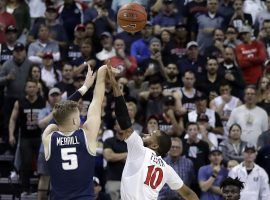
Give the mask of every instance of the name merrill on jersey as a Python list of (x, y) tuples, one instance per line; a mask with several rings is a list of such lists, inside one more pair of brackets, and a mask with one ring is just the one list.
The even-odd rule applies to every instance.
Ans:
[(80, 144), (78, 140), (77, 136), (71, 136), (69, 137), (58, 137), (56, 143), (57, 146), (74, 145), (76, 145)]
[(151, 161), (155, 164), (161, 167), (165, 167), (164, 161), (161, 159), (163, 158), (156, 156), (153, 152), (151, 156)]

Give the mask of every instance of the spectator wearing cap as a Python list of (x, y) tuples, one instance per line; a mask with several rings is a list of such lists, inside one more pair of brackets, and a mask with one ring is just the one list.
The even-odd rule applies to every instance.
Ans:
[(251, 14), (252, 13), (248, 13), (244, 12), (243, 3), (243, 1), (241, 0), (235, 0), (233, 4), (234, 12), (230, 20), (230, 25), (233, 25), (239, 32), (241, 28), (246, 25), (251, 26), (253, 25), (253, 18)]
[(238, 67), (235, 61), (235, 53), (233, 47), (229, 47), (229, 46), (224, 48), (224, 61), (219, 66), (218, 72), (225, 80), (229, 82), (232, 88), (231, 94), (235, 96), (242, 99), (243, 97), (243, 92), (245, 85), (245, 83), (241, 69)]
[(59, 14), (59, 17), (63, 24), (63, 26), (67, 34), (69, 42), (70, 40), (71, 42), (74, 38), (74, 36), (73, 31), (76, 26), (83, 23), (84, 13), (85, 8), (82, 3), (78, 2), (80, 1), (70, 0), (65, 0), (62, 5), (61, 4), (58, 10)]
[(1, 0), (0, 3), (0, 44), (4, 43), (6, 41), (5, 34), (6, 27), (10, 26), (8, 25), (12, 25), (15, 26), (16, 25), (16, 21), (14, 17), (6, 11), (6, 0)]
[(103, 32), (100, 37), (100, 41), (103, 49), (95, 55), (99, 61), (105, 62), (104, 61), (113, 57), (116, 56), (116, 52), (114, 47), (113, 44), (113, 36), (108, 32)]
[[(184, 155), (183, 154), (183, 145), (182, 140), (176, 137), (172, 137), (174, 138), (171, 138), (172, 144), (167, 156), (164, 159), (165, 162), (172, 167), (181, 178), (185, 184), (185, 185), (190, 186), (191, 182), (194, 181), (194, 170), (192, 161)], [(172, 190), (167, 186), (169, 185), (165, 185), (159, 193), (159, 195), (158, 199), (163, 200), (168, 199), (173, 197), (178, 200), (182, 200), (178, 193)]]
[(234, 160), (240, 163), (243, 161), (243, 153), (242, 155), (243, 150), (247, 143), (246, 141), (241, 140), (242, 129), (240, 125), (238, 124), (232, 124), (229, 129), (229, 131), (228, 138), (224, 140), (220, 143), (220, 146), (222, 149), (224, 160), (225, 163), (227, 163), (231, 160)]
[(209, 98), (209, 100), (211, 100), (218, 96), (219, 90), (220, 85), (223, 78), (218, 72), (219, 66), (218, 59), (215, 57), (208, 57), (207, 59), (206, 68), (206, 72), (205, 72), (200, 76), (199, 77), (197, 83), (197, 88), (201, 91), (205, 93)]
[(39, 151), (39, 147), (41, 143), (41, 130), (38, 126), (38, 117), (39, 111), (45, 107), (45, 101), (38, 93), (38, 83), (34, 80), (27, 80), (25, 87), (25, 97), (21, 99), (16, 101), (13, 108), (9, 123), (9, 143), (13, 148), (16, 143), (15, 134), (16, 124), (18, 123), (19, 128), (20, 132), (18, 139), (19, 143), (18, 143), (20, 155), (21, 163), (19, 167), (20, 177), (22, 184), (22, 192), (21, 196), (28, 194), (30, 191), (30, 178), (32, 171), (33, 158), (35, 157), (34, 161), (36, 164), (36, 156)]
[[(45, 108), (39, 111), (38, 118), (38, 124), (39, 128), (43, 130), (49, 125), (53, 118), (52, 111), (54, 106), (61, 101), (61, 92), (59, 88), (54, 87), (49, 90), (47, 103)], [(50, 178), (47, 164), (45, 159), (44, 148), (42, 143), (39, 150), (37, 168), (37, 172), (40, 176), (38, 186), (38, 199), (44, 199), (48, 198), (47, 195), (49, 191)]]
[(195, 73), (192, 71), (187, 70), (183, 75), (182, 77), (183, 87), (180, 88), (174, 92), (173, 93), (174, 98), (175, 96), (176, 102), (176, 108), (179, 112), (181, 114), (185, 114), (192, 111), (196, 109), (195, 103), (195, 99), (200, 92), (193, 86), (195, 86), (196, 76), (195, 78)]
[(269, 178), (265, 170), (255, 163), (255, 161), (257, 154), (256, 148), (255, 146), (251, 144), (247, 144), (244, 149), (243, 155), (244, 157), (244, 161), (238, 165), (231, 169), (230, 173), (229, 171), (229, 175), (232, 179), (237, 177), (243, 182), (244, 182), (245, 187), (244, 188), (241, 192), (241, 198), (240, 200), (252, 199), (253, 200), (265, 200), (269, 199), (270, 194), (269, 185)]
[(256, 40), (252, 40), (251, 36), (252, 32), (251, 34), (252, 29), (248, 26), (244, 26), (240, 29), (239, 33), (239, 37), (243, 43), (236, 46), (236, 58), (238, 62), (240, 68), (242, 69), (244, 78), (246, 83), (249, 84), (256, 84), (258, 80), (259, 77), (262, 76), (262, 71), (263, 63), (267, 57), (267, 55), (266, 50), (264, 46), (261, 42)]
[(116, 16), (114, 11), (105, 7), (105, 0), (94, 0), (91, 7), (90, 7), (84, 11), (84, 23), (88, 21), (92, 21), (95, 23), (96, 31), (96, 32), (99, 36), (101, 33), (106, 31), (113, 32), (116, 30)]
[(224, 129), (225, 137), (227, 136), (227, 125), (226, 127), (227, 121), (228, 121), (232, 111), (237, 107), (241, 105), (242, 105), (242, 103), (240, 99), (234, 96), (232, 96), (231, 91), (232, 91), (232, 87), (229, 82), (225, 81), (222, 81), (220, 85), (219, 92), (220, 95), (213, 99), (210, 103), (210, 109), (211, 109), (218, 113), (221, 118)]
[(200, 55), (199, 54), (198, 43), (194, 41), (190, 41), (186, 46), (186, 54), (181, 58), (177, 61), (178, 68), (181, 76), (183, 76), (184, 72), (190, 70), (194, 72), (196, 76), (196, 78), (203, 73), (205, 69), (204, 68), (205, 63), (204, 58)]
[(223, 167), (221, 163), (223, 159), (222, 152), (222, 150), (218, 147), (212, 147), (210, 150), (209, 156), (210, 164), (208, 165), (202, 166), (199, 170), (198, 175), (198, 179), (200, 187), (202, 191), (200, 198), (200, 200), (210, 200), (208, 199), (222, 200), (222, 193), (219, 186), (220, 186), (221, 182), (228, 176), (228, 170), (224, 167)]
[(165, 29), (169, 30), (172, 33), (174, 33), (175, 29), (175, 24), (176, 26), (179, 22), (183, 22), (183, 16), (179, 13), (178, 13), (173, 1), (174, 0), (163, 0), (160, 12), (153, 18), (152, 22), (154, 26), (154, 35), (158, 36), (159, 34), (160, 36), (161, 31)]
[[(26, 54), (25, 46), (21, 43), (16, 43), (13, 50), (13, 58), (4, 63), (0, 71), (0, 85), (5, 87), (4, 102), (3, 106), (5, 115), (4, 120), (5, 126), (7, 126), (13, 106), (16, 100), (17, 100), (24, 97), (24, 88), (32, 63), (27, 59)], [(7, 131), (7, 127), (5, 127), (4, 132), (4, 136), (2, 137), (6, 137), (8, 132)], [(0, 3), (1, 5), (1, 0)]]
[(196, 22), (193, 26), (191, 30), (193, 35), (197, 32), (198, 32), (197, 36), (197, 40), (199, 48), (200, 53), (202, 56), (205, 52), (205, 48), (211, 44), (213, 44), (213, 31), (217, 28), (221, 28), (223, 27), (224, 19), (222, 16), (217, 13), (218, 5), (218, 0), (207, 0), (207, 8), (208, 12), (206, 13), (201, 14), (196, 17)]
[(140, 67), (145, 71), (144, 76), (147, 78), (153, 75), (157, 75), (156, 74), (164, 76), (165, 74), (165, 72), (163, 60), (161, 52), (161, 42), (158, 38), (154, 37), (150, 40), (149, 46), (150, 54), (151, 52), (150, 58), (147, 58), (142, 61), (140, 65)]
[(243, 131), (241, 136), (242, 140), (250, 143), (256, 146), (258, 138), (264, 131), (268, 130), (268, 117), (266, 111), (256, 105), (257, 101), (257, 91), (255, 87), (253, 86), (247, 86), (244, 92), (244, 104), (234, 109), (233, 110), (228, 121), (227, 126), (229, 128), (232, 124), (236, 123), (240, 125)]
[(30, 44), (28, 50), (28, 58), (34, 63), (38, 64), (42, 64), (42, 59), (46, 51), (47, 52), (52, 52), (54, 62), (55, 61), (59, 61), (60, 59), (60, 55), (59, 46), (57, 43), (57, 42), (50, 40), (50, 32), (49, 27), (48, 27), (44, 25), (42, 26), (40, 26), (38, 34), (38, 39)]
[(208, 99), (206, 95), (202, 93), (198, 93), (195, 99), (196, 110), (195, 108), (195, 110), (185, 114), (183, 120), (184, 118), (184, 125), (185, 125), (189, 122), (196, 122), (198, 121), (198, 117), (202, 114), (204, 114), (208, 117), (208, 121), (209, 125), (207, 128), (208, 131), (213, 133), (217, 135), (223, 135), (223, 128), (221, 120), (218, 114), (218, 113), (213, 110), (208, 108), (207, 105)]
[(15, 26), (11, 25), (6, 28), (5, 36), (6, 38), (6, 42), (2, 44), (0, 44), (1, 48), (0, 57), (0, 63), (1, 65), (8, 60), (12, 58), (13, 50), (17, 40), (18, 35), (17, 28)]
[(17, 0), (13, 1), (8, 1), (6, 8), (7, 12), (8, 12), (14, 16), (16, 22), (16, 26), (18, 30), (18, 36), (20, 36), (27, 33), (30, 29), (31, 24), (31, 20), (30, 15), (29, 8), (28, 4), (24, 1), (20, 0)]
[[(268, 57), (270, 56), (270, 18), (265, 20), (264, 19), (262, 26), (263, 26), (258, 35), (258, 39), (263, 43), (266, 49)], [(270, 1), (269, 1), (268, 5), (269, 3), (269, 7), (270, 5)]]
[(65, 49), (63, 53), (65, 57), (65, 61), (66, 60), (69, 62), (75, 61), (78, 58), (82, 56), (80, 49), (80, 45), (85, 41), (85, 36), (86, 32), (85, 25), (83, 24), (77, 24), (74, 30), (74, 40), (71, 42), (69, 42)]
[(144, 28), (143, 28), (141, 32), (143, 37), (135, 41), (131, 44), (130, 54), (135, 57), (139, 65), (144, 59), (145, 59), (149, 58), (151, 53), (150, 52), (149, 47), (149, 43), (151, 39), (153, 32), (153, 28), (150, 22), (147, 22), (147, 23)]
[(171, 136), (177, 137), (182, 135), (183, 131), (183, 128), (182, 119), (180, 119), (180, 117), (176, 115), (175, 110), (175, 100), (173, 96), (169, 95), (163, 97), (163, 112), (160, 116), (159, 114), (159, 130), (161, 130), (165, 132), (167, 134)]
[(116, 56), (115, 56), (111, 58), (110, 57), (111, 65), (116, 68), (120, 71), (120, 76), (125, 76), (129, 78), (136, 69), (137, 67), (137, 63), (136, 58), (125, 53), (125, 41), (121, 39), (117, 38), (114, 42), (114, 48), (116, 52)]
[(53, 54), (50, 52), (46, 52), (43, 54), (42, 61), (41, 78), (44, 82), (46, 85), (46, 87), (51, 88), (55, 86), (56, 84), (62, 80), (62, 75), (60, 71), (56, 69), (56, 67), (53, 60)]
[(58, 10), (57, 8), (51, 5), (49, 6), (47, 6), (45, 13), (44, 12), (45, 17), (42, 17), (34, 23), (29, 33), (28, 39), (28, 43), (34, 42), (38, 37), (38, 33), (40, 26), (44, 25), (49, 27), (50, 32), (50, 38), (58, 43), (60, 47), (64, 47), (66, 44), (68, 40), (66, 31), (63, 26), (60, 22), (58, 16), (59, 18)]

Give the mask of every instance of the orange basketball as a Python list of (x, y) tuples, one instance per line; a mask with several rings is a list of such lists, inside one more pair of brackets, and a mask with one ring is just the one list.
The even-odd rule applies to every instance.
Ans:
[(136, 3), (129, 3), (124, 5), (119, 9), (119, 10), (117, 14), (117, 22), (120, 27), (124, 30), (128, 32), (137, 32), (143, 29), (147, 21), (147, 15), (146, 11), (144, 7)]

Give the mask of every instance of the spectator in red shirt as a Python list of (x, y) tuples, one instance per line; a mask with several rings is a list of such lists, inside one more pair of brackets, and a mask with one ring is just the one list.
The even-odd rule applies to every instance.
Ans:
[(134, 72), (137, 67), (137, 62), (135, 57), (128, 55), (125, 52), (125, 43), (123, 39), (117, 38), (119, 39), (115, 39), (114, 43), (114, 47), (116, 51), (116, 56), (115, 56), (110, 59), (111, 61), (112, 66), (116, 67), (120, 72), (120, 76), (126, 76), (128, 77)]
[(263, 64), (267, 56), (264, 44), (256, 40), (252, 40), (251, 37), (251, 28), (247, 26), (243, 26), (239, 32), (240, 38), (241, 39), (243, 43), (236, 46), (236, 57), (239, 65), (243, 72), (243, 75), (245, 80), (247, 84), (256, 84), (258, 79), (258, 78), (262, 76), (262, 71)]
[(14, 25), (15, 27), (16, 23), (15, 18), (10, 14), (6, 12), (6, 0), (0, 0), (0, 42), (1, 44), (5, 42), (6, 41), (5, 37), (5, 33), (6, 27), (8, 27), (10, 25)]

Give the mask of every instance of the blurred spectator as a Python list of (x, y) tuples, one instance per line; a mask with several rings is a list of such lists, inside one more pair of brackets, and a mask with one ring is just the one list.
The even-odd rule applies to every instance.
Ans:
[[(6, 140), (8, 135), (7, 136), (8, 132), (7, 128), (11, 113), (14, 104), (17, 99), (23, 98), (25, 94), (24, 91), (25, 84), (29, 73), (30, 68), (32, 64), (27, 58), (26, 55), (26, 50), (24, 45), (20, 43), (18, 43), (14, 46), (13, 53), (13, 58), (4, 63), (0, 71), (0, 85), (5, 86), (4, 102), (3, 107), (3, 113), (5, 113), (4, 118), (4, 133), (3, 137), (5, 141)], [(1, 4), (2, 0), (1, 2), (0, 0), (0, 6)]]
[(130, 77), (132, 73), (136, 70), (137, 66), (137, 62), (135, 57), (128, 55), (125, 52), (125, 44), (124, 40), (120, 39), (115, 39), (114, 44), (114, 48), (116, 52), (116, 56), (110, 58), (111, 65), (119, 70), (120, 72), (121, 73), (117, 75), (123, 76)]
[(164, 29), (168, 30), (172, 33), (176, 32), (175, 31), (175, 27), (179, 22), (183, 22), (183, 16), (179, 13), (175, 7), (174, 2), (173, 0), (162, 0), (162, 4), (160, 12), (153, 18), (152, 22), (154, 26), (154, 35), (158, 36)]
[[(183, 144), (181, 140), (178, 138), (174, 137), (170, 140), (172, 140), (172, 144), (170, 150), (168, 154), (164, 159), (165, 162), (172, 167), (181, 178), (185, 184), (185, 185), (190, 186), (191, 183), (194, 179), (194, 173), (193, 164), (191, 160), (189, 159), (184, 155), (182, 155), (183, 151)], [(178, 199), (178, 200), (182, 200), (178, 193), (172, 190), (167, 186), (169, 185), (165, 185), (159, 193), (159, 195), (158, 199), (163, 200), (174, 197)]]
[(169, 95), (163, 97), (163, 112), (159, 117), (159, 130), (161, 130), (165, 132), (167, 134), (171, 136), (177, 137), (182, 135), (183, 131), (183, 126), (182, 119), (176, 114), (175, 110), (175, 100), (173, 96)]
[(250, 13), (245, 13), (243, 7), (243, 0), (235, 0), (233, 5), (234, 9), (234, 13), (231, 18), (230, 21), (230, 25), (233, 25), (238, 31), (239, 32), (243, 26), (249, 26), (251, 27), (253, 23), (252, 21), (252, 17)]
[(80, 57), (81, 57), (80, 45), (85, 41), (85, 34), (86, 30), (84, 25), (82, 24), (77, 24), (74, 30), (74, 35), (75, 37), (73, 41), (68, 44), (66, 49), (65, 50), (65, 59), (69, 62), (71, 62), (75, 60)]
[[(117, 12), (121, 6), (122, 6), (129, 3), (133, 2), (133, 0), (120, 0), (122, 1), (116, 0), (112, 0), (111, 8), (116, 14)], [(136, 4), (137, 3), (145, 7), (147, 7), (147, 1), (143, 0), (136, 0)]]
[(184, 125), (185, 125), (189, 122), (197, 122), (200, 115), (203, 114), (207, 116), (209, 125), (207, 128), (208, 131), (217, 134), (222, 135), (223, 133), (223, 129), (221, 120), (218, 114), (218, 113), (213, 110), (208, 108), (207, 105), (207, 97), (206, 95), (202, 93), (198, 93), (198, 94), (195, 99), (195, 101), (196, 109), (184, 115)]
[(251, 35), (251, 28), (247, 26), (243, 26), (239, 32), (239, 34), (240, 38), (243, 43), (236, 46), (236, 56), (239, 66), (242, 70), (243, 72), (244, 78), (247, 84), (256, 84), (258, 80), (258, 79), (262, 74), (262, 70), (263, 64), (266, 58), (267, 58), (267, 54), (263, 44), (260, 42), (256, 40), (252, 40)]
[(127, 102), (127, 107), (128, 111), (131, 121), (134, 131), (136, 131), (137, 134), (141, 135), (143, 127), (139, 124), (135, 118), (137, 113), (137, 107), (135, 103), (131, 101)]
[(76, 59), (75, 60), (71, 62), (73, 66), (73, 71), (75, 76), (79, 74), (83, 74), (86, 75), (87, 71), (88, 64), (89, 65), (90, 65), (92, 70), (96, 70), (96, 64), (97, 62), (95, 56), (93, 55), (92, 48), (92, 43), (89, 41), (84, 41), (80, 46), (80, 50), (81, 56)]
[(70, 64), (66, 63), (65, 63), (62, 68), (62, 80), (55, 85), (55, 87), (59, 88), (62, 94), (65, 93), (67, 94), (64, 96), (68, 97), (69, 96), (75, 92), (75, 87), (73, 83), (74, 82), (73, 79), (74, 75), (73, 68)]
[(105, 186), (105, 190), (110, 196), (112, 200), (116, 200), (120, 199), (120, 183), (125, 162), (127, 155), (127, 146), (125, 142), (119, 139), (122, 137), (120, 135), (122, 130), (120, 128), (116, 120), (115, 121), (115, 134), (113, 138), (110, 138), (104, 141), (104, 151), (103, 155), (107, 162), (107, 168), (106, 173), (107, 181)]
[(39, 65), (32, 65), (29, 71), (28, 79), (31, 79), (35, 80), (38, 84), (38, 94), (44, 98), (45, 99), (47, 99), (48, 93), (48, 88), (47, 88), (45, 83), (41, 78), (41, 69)]
[(224, 17), (224, 25), (227, 27), (230, 22), (231, 17), (234, 13), (233, 2), (232, 0), (222, 0), (219, 2), (218, 13), (219, 14)]
[(131, 44), (130, 54), (135, 57), (139, 65), (144, 59), (146, 59), (150, 57), (149, 43), (153, 33), (153, 28), (150, 22), (147, 22), (147, 23), (143, 29), (141, 30), (142, 36), (143, 37), (135, 41)]
[(257, 101), (259, 103), (265, 100), (267, 96), (267, 91), (270, 85), (270, 81), (268, 77), (264, 76), (263, 76), (259, 78), (257, 88), (258, 92)]
[(223, 32), (224, 31), (218, 28), (213, 31), (213, 40), (215, 42), (211, 45), (207, 47), (206, 47), (204, 55), (206, 58), (209, 57), (216, 57), (218, 61), (218, 63), (222, 63), (224, 59), (223, 57), (224, 49), (224, 41), (225, 37)]
[(192, 31), (195, 36), (194, 32), (195, 33), (198, 32), (197, 39), (198, 44), (200, 52), (203, 55), (205, 52), (205, 48), (210, 45), (213, 44), (213, 31), (217, 28), (222, 28), (224, 23), (224, 18), (218, 14), (217, 15), (218, 4), (218, 0), (207, 0), (207, 7), (208, 13), (201, 14), (196, 17), (196, 22), (193, 26)]
[(11, 25), (7, 27), (5, 32), (6, 42), (1, 44), (0, 60), (0, 64), (2, 65), (8, 60), (12, 59), (13, 50), (16, 43), (17, 38), (18, 34), (18, 31), (16, 27), (12, 25)]
[(219, 148), (215, 147), (212, 147), (210, 151), (209, 156), (210, 164), (208, 165), (202, 166), (199, 170), (198, 175), (198, 179), (200, 187), (202, 191), (200, 198), (200, 200), (210, 200), (208, 199), (222, 200), (221, 191), (219, 187), (222, 181), (226, 178), (228, 174), (228, 170), (227, 169), (223, 167), (221, 163), (223, 158), (222, 153), (222, 152)]
[(227, 139), (223, 140), (220, 144), (220, 145), (222, 148), (223, 156), (225, 164), (231, 160), (235, 160), (240, 163), (241, 162), (243, 161), (243, 157), (242, 153), (245, 146), (246, 146), (247, 142), (241, 140), (242, 129), (240, 125), (238, 124), (232, 124), (229, 129), (229, 134)]
[(42, 0), (29, 0), (28, 3), (30, 12), (31, 22), (32, 26), (35, 23), (38, 18), (43, 17), (45, 12), (46, 8), (45, 2)]
[(24, 0), (13, 0), (8, 2), (6, 6), (6, 11), (14, 16), (16, 22), (16, 26), (18, 30), (18, 36), (21, 36), (26, 37), (26, 33), (27, 35), (30, 29), (31, 21), (30, 16), (29, 7), (26, 1)]
[(195, 77), (195, 73), (192, 71), (187, 70), (183, 75), (182, 78), (183, 86), (179, 91), (175, 91), (173, 94), (176, 100), (176, 109), (180, 111), (181, 114), (184, 114), (192, 111), (196, 109), (195, 103), (196, 99), (195, 99), (199, 92), (194, 86), (195, 84), (196, 79)]
[(261, 100), (263, 101), (257, 103), (258, 106), (262, 108), (267, 112), (268, 118), (270, 117), (270, 83), (269, 85), (268, 83), (267, 88), (264, 94), (265, 94), (265, 96), (264, 100)]
[(237, 45), (241, 43), (241, 42), (238, 38), (238, 31), (234, 26), (230, 25), (228, 25), (225, 34), (226, 38), (225, 36), (224, 46), (227, 47), (232, 47), (234, 49), (236, 46)]
[(103, 192), (103, 189), (100, 182), (99, 178), (95, 177), (93, 177), (94, 187), (94, 193), (95, 195), (94, 200), (111, 200), (110, 196), (107, 194)]
[(21, 99), (16, 101), (13, 108), (9, 124), (9, 142), (12, 147), (16, 144), (15, 133), (14, 135), (17, 121), (19, 125), (20, 133), (19, 137), (20, 145), (19, 143), (21, 164), (19, 171), (20, 171), (20, 178), (22, 182), (22, 192), (21, 196), (29, 194), (30, 190), (30, 176), (33, 171), (32, 166), (33, 158), (35, 158), (34, 162), (36, 163), (38, 153), (41, 142), (41, 130), (38, 126), (38, 114), (41, 109), (45, 107), (45, 101), (42, 97), (38, 95), (38, 83), (34, 80), (27, 80), (25, 88), (26, 96)]
[(166, 67), (165, 65), (165, 80), (163, 84), (163, 92), (168, 92), (170, 94), (175, 91), (180, 89), (180, 84), (181, 82), (177, 65), (173, 63), (169, 63)]
[(213, 99), (210, 103), (210, 109), (211, 109), (218, 113), (222, 121), (222, 123), (224, 128), (225, 138), (228, 134), (227, 133), (227, 125), (226, 127), (227, 121), (228, 121), (232, 111), (237, 107), (241, 105), (242, 105), (242, 103), (240, 99), (236, 97), (231, 95), (232, 88), (229, 82), (223, 81), (225, 82), (221, 82), (220, 86), (219, 91), (220, 96), (217, 97)]
[(99, 35), (96, 34), (95, 25), (92, 21), (89, 21), (85, 23), (85, 40), (90, 40), (92, 42), (93, 52), (95, 54), (100, 51), (102, 47), (101, 46), (100, 42)]
[(152, 131), (159, 130), (159, 126), (158, 121), (159, 120), (157, 116), (153, 115), (151, 117), (150, 115), (146, 121), (146, 124), (144, 130), (143, 129), (143, 134), (150, 134)]
[(1, 0), (0, 3), (0, 42), (1, 44), (5, 42), (6, 41), (5, 34), (6, 28), (11, 25), (15, 26), (16, 24), (15, 17), (14, 19), (13, 15), (9, 14), (6, 10), (6, 0)]
[(263, 24), (263, 28), (262, 28), (260, 33), (259, 33), (258, 37), (263, 43), (266, 49), (268, 57), (270, 57), (270, 19), (265, 19), (267, 20), (264, 20)]
[(245, 81), (244, 83), (243, 75), (241, 70), (238, 66), (235, 61), (235, 56), (234, 49), (231, 47), (226, 47), (224, 51), (224, 61), (219, 67), (219, 72), (218, 72), (225, 80), (229, 82), (232, 88), (232, 95), (242, 99), (243, 95), (243, 91), (245, 86)]
[(268, 143), (268, 144), (262, 147), (258, 150), (258, 153), (256, 159), (256, 164), (257, 164), (265, 170), (268, 175), (268, 179), (270, 176), (270, 157), (269, 159), (270, 151), (270, 143)]
[(116, 52), (114, 47), (113, 46), (113, 36), (108, 32), (103, 32), (100, 36), (100, 41), (103, 48), (101, 51), (96, 54), (96, 56), (98, 60), (104, 62), (104, 61), (113, 57), (116, 56)]
[(234, 109), (231, 114), (229, 120), (226, 127), (230, 127), (232, 124), (236, 123), (240, 125), (243, 131), (242, 132), (241, 139), (254, 145), (258, 144), (257, 143), (258, 137), (260, 136), (262, 132), (266, 131), (268, 128), (268, 117), (266, 112), (261, 108), (257, 106), (256, 107), (257, 97), (257, 92), (255, 87), (251, 86), (247, 86), (245, 90), (245, 94), (244, 99), (245, 104)]
[[(38, 189), (38, 199), (42, 200), (43, 199), (48, 199), (47, 195), (49, 194), (49, 190), (50, 178), (47, 164), (45, 159), (44, 148), (42, 143), (39, 150), (37, 168), (37, 172), (40, 177), (39, 176)], [(45, 108), (44, 108), (39, 112), (38, 117), (38, 125), (40, 129), (44, 130), (51, 122), (53, 118), (52, 111), (55, 104), (60, 102), (61, 100), (61, 92), (59, 88), (53, 88), (49, 90), (48, 96), (48, 100)]]
[(104, 32), (106, 31), (110, 32), (114, 32), (116, 29), (116, 16), (114, 11), (105, 7), (105, 0), (93, 0), (92, 5), (92, 6), (84, 11), (84, 22), (93, 21), (95, 24), (96, 29), (96, 33), (99, 35)]
[(203, 141), (198, 138), (199, 131), (199, 127), (197, 123), (195, 122), (191, 122), (186, 124), (186, 133), (188, 136), (188, 138), (183, 140), (183, 154), (193, 162), (194, 169), (195, 179), (196, 180), (192, 181), (191, 186), (196, 193), (200, 194), (200, 190), (197, 179), (199, 168), (209, 163), (208, 157), (209, 155), (209, 147), (207, 143)]
[(211, 100), (218, 96), (220, 85), (223, 78), (218, 72), (219, 65), (218, 60), (216, 57), (208, 57), (207, 60), (206, 68), (206, 72), (202, 73), (201, 77), (200, 75), (197, 82), (197, 89), (205, 93), (209, 98), (209, 100)]
[(246, 13), (251, 14), (252, 18), (252, 24), (254, 24), (256, 19), (256, 16), (265, 9), (265, 7), (264, 3), (260, 0), (245, 0), (243, 3), (243, 11)]
[(50, 36), (48, 37), (52, 40), (53, 40), (58, 43), (60, 47), (64, 47), (66, 44), (68, 39), (67, 36), (66, 32), (62, 24), (60, 24), (58, 10), (53, 6), (49, 6), (46, 8), (45, 17), (46, 18), (41, 18), (33, 25), (28, 37), (28, 41), (29, 43), (33, 42), (38, 38), (38, 34), (40, 27), (40, 26), (44, 25), (48, 27), (49, 29)]
[(261, 30), (263, 27), (263, 23), (265, 20), (269, 20), (270, 18), (270, 0), (266, 0), (264, 1), (265, 3), (266, 9), (265, 9), (258, 13), (255, 20), (255, 24), (254, 25), (257, 30)]
[(270, 194), (269, 187), (269, 179), (267, 174), (263, 168), (254, 163), (257, 154), (255, 146), (248, 144), (244, 149), (243, 156), (244, 154), (244, 160), (243, 162), (236, 166), (229, 172), (229, 177), (234, 178), (239, 177), (241, 181), (243, 181), (245, 186), (243, 190), (241, 192), (241, 200), (249, 199), (256, 200), (266, 200), (268, 199)]
[(174, 41), (172, 36), (174, 35), (167, 30), (163, 30), (160, 35), (161, 39), (162, 48), (161, 52), (163, 60), (163, 61), (166, 65), (170, 63), (176, 62), (178, 58), (174, 51), (175, 45)]
[(50, 52), (44, 52), (42, 59), (42, 63), (43, 63), (41, 71), (41, 78), (44, 82), (46, 85), (46, 87), (51, 88), (55, 86), (55, 84), (62, 80), (62, 75), (60, 71), (56, 69), (56, 67), (53, 61), (53, 54)]
[(69, 41), (72, 41), (74, 38), (73, 31), (78, 24), (82, 24), (83, 22), (83, 9), (84, 9), (82, 5), (79, 1), (71, 0), (64, 0), (64, 3), (59, 7), (58, 11), (60, 16), (60, 20), (62, 21), (64, 28), (66, 31), (68, 38)]
[(198, 75), (202, 74), (205, 69), (204, 68), (205, 63), (203, 57), (199, 55), (198, 43), (194, 41), (191, 41), (187, 44), (186, 49), (186, 55), (184, 56), (177, 62), (179, 71), (181, 76), (183, 76), (184, 72), (188, 70), (190, 70), (194, 72), (197, 78), (198, 76)]
[(239, 164), (236, 160), (229, 160), (227, 164), (227, 168), (230, 173), (231, 169)]
[(264, 132), (259, 136), (257, 144), (258, 149), (263, 147), (269, 144), (270, 144), (270, 131), (268, 128), (268, 130)]
[(141, 107), (144, 112), (142, 113), (141, 113), (146, 119), (151, 116), (154, 115), (158, 116), (162, 114), (163, 112), (163, 100), (162, 87), (162, 83), (160, 82), (159, 77), (154, 77), (150, 79), (149, 83), (149, 87), (148, 91), (141, 92), (140, 95), (139, 93), (140, 99)]
[(221, 188), (223, 198), (229, 200), (240, 200), (241, 195), (240, 194), (241, 191), (244, 187), (244, 183), (237, 178), (239, 177), (237, 177), (234, 179), (230, 178), (232, 177), (226, 177), (228, 178), (224, 179), (220, 186), (220, 190)]
[(54, 62), (55, 61), (59, 61), (60, 59), (60, 55), (59, 46), (55, 41), (51, 41), (49, 37), (50, 35), (50, 31), (48, 27), (44, 25), (40, 26), (38, 34), (38, 39), (34, 42), (31, 43), (28, 48), (28, 56), (29, 60), (33, 62), (33, 63), (40, 64), (42, 63), (42, 59), (45, 53), (48, 52), (52, 52)]

